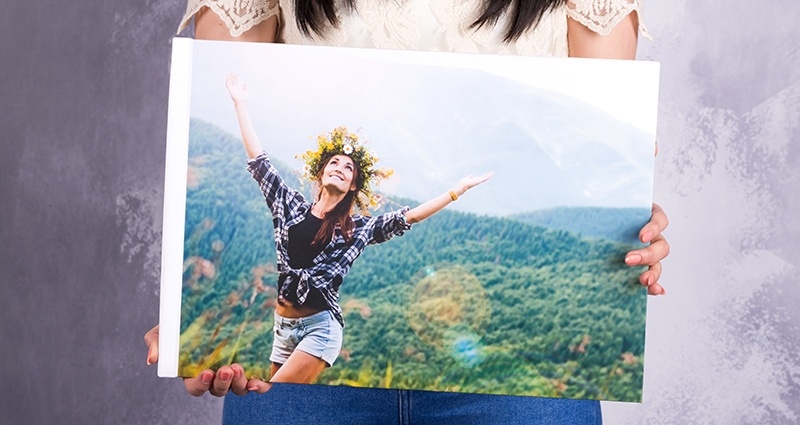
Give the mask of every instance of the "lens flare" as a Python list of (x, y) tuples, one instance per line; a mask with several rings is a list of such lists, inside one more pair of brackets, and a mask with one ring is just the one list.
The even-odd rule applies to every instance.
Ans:
[(480, 366), (483, 362), (485, 358), (485, 351), (480, 341), (481, 337), (466, 330), (459, 331), (455, 329), (451, 329), (446, 332), (445, 338), (448, 342), (450, 356), (462, 367), (467, 368), (474, 368)]
[(437, 349), (447, 351), (456, 362), (466, 367), (474, 367), (482, 361), (482, 351), (480, 342), (491, 315), (491, 309), (487, 294), (480, 281), (468, 270), (458, 265), (446, 264), (438, 264), (424, 267), (411, 279), (414, 287), (409, 299), (407, 316), (410, 327), (421, 340)]

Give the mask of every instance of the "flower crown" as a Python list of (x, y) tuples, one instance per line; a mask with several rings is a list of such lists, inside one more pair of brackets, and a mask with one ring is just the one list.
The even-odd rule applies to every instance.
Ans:
[(375, 166), (378, 161), (377, 157), (367, 149), (364, 143), (359, 141), (358, 135), (350, 132), (343, 126), (334, 128), (331, 132), (317, 136), (317, 149), (298, 154), (296, 158), (305, 162), (302, 176), (311, 181), (318, 181), (319, 172), (332, 156), (341, 154), (349, 156), (354, 162), (358, 170), (358, 176), (356, 180), (356, 189), (358, 193), (355, 200), (357, 206), (365, 213), (369, 207), (376, 208), (379, 204), (380, 196), (374, 193), (371, 186), (373, 182), (377, 187), (381, 180), (390, 177), (393, 173), (392, 168), (376, 168)]

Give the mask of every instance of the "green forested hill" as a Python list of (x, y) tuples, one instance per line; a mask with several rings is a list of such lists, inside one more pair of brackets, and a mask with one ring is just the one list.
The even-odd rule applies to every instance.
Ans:
[(650, 219), (650, 209), (632, 208), (571, 207), (562, 207), (517, 214), (510, 217), (520, 221), (553, 229), (558, 229), (570, 231), (585, 237), (605, 239), (631, 243), (636, 243), (639, 229)]
[[(368, 247), (342, 284), (340, 303), (345, 311), (345, 343), (339, 361), (322, 375), (321, 383), (443, 390), (629, 400), (640, 400), (641, 394), (646, 295), (635, 279), (642, 270), (625, 268), (621, 260), (630, 246), (596, 238), (586, 239), (564, 230), (554, 230), (520, 220), (479, 216), (445, 210), (382, 245)], [(275, 257), (271, 218), (258, 188), (245, 169), (245, 155), (239, 140), (205, 123), (192, 120), (187, 202), (184, 289), (182, 314), (181, 373), (189, 376), (204, 368), (234, 361), (242, 362), (249, 373), (267, 376), (271, 343), (272, 310), (275, 300)], [(288, 169), (276, 163), (286, 182), (296, 187), (301, 183)]]

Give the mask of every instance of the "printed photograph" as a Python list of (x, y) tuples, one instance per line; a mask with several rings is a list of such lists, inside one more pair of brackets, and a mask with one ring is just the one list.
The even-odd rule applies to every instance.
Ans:
[(640, 402), (644, 365), (646, 290), (637, 280), (643, 270), (623, 263), (625, 253), (640, 246), (638, 233), (651, 211), (659, 67), (653, 62), (517, 57), (203, 41), (175, 38), (171, 79), (161, 303), (162, 376), (194, 376), (202, 370), (239, 362), (248, 374), (267, 381)]

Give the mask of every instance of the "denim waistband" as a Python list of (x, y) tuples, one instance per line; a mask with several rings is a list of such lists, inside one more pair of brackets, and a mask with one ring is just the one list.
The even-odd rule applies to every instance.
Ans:
[(333, 318), (332, 314), (328, 309), (308, 316), (297, 318), (286, 318), (274, 312), (274, 319), (275, 323), (280, 325), (285, 328), (292, 328), (311, 325), (325, 322)]

